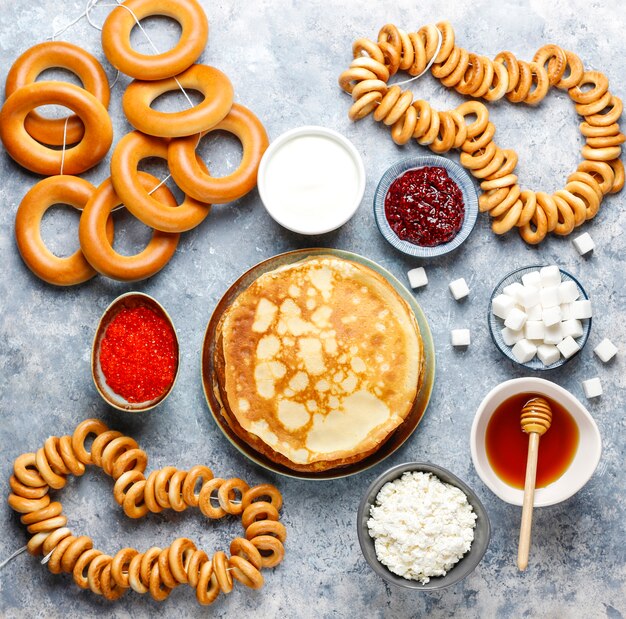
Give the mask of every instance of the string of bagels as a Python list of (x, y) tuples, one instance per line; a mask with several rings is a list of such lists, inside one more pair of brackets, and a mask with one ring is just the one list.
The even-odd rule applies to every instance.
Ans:
[[(73, 43), (52, 40), (35, 45), (22, 54), (11, 67), (6, 80), (6, 100), (0, 112), (0, 138), (10, 156), (23, 167), (35, 173), (49, 177), (36, 184), (26, 195), (17, 209), (15, 231), (18, 248), (27, 266), (45, 282), (62, 286), (80, 284), (99, 274), (122, 281), (136, 281), (153, 276), (167, 264), (178, 246), (180, 234), (196, 227), (208, 216), (212, 204), (230, 203), (244, 196), (255, 187), (259, 162), (270, 141), (262, 124), (252, 111), (233, 101), (234, 91), (229, 78), (215, 67), (196, 63), (208, 39), (208, 20), (197, 0), (169, 0), (165, 3), (154, 0), (118, 0), (118, 5), (109, 13), (102, 28), (102, 49), (109, 62), (119, 71), (134, 78), (123, 94), (122, 105), (126, 118), (135, 129), (117, 142), (111, 158), (110, 177), (97, 187), (77, 176), (101, 162), (113, 143), (113, 128), (107, 109), (111, 94), (106, 74), (96, 58)], [(43, 242), (40, 231), (42, 217), (49, 208), (60, 202), (81, 211), (79, 230), (80, 249), (68, 257), (56, 257)], [(195, 150), (204, 136), (214, 131), (227, 131), (240, 140), (244, 153), (237, 169), (224, 177), (213, 177)], [(130, 32), (143, 18), (163, 14), (178, 21), (182, 31), (178, 43), (170, 50), (160, 54), (148, 36), (155, 55), (140, 54), (130, 46)], [(154, 230), (150, 241), (144, 250), (133, 256), (122, 255), (113, 248), (114, 228), (111, 212), (123, 205), (135, 217)], [(170, 175), (185, 195), (180, 205), (163, 182), (137, 169), (141, 161), (151, 156), (167, 161)], [(190, 108), (179, 112), (159, 112), (150, 106), (163, 93), (182, 90)], [(39, 74), (50, 68), (64, 68), (79, 77), (83, 87), (61, 81), (36, 81)], [(67, 118), (48, 119), (34, 110), (41, 105), (62, 105), (75, 112)], [(185, 89), (199, 91), (204, 97), (194, 106)]]
[[(16, 458), (9, 482), (11, 490), (7, 500), (10, 507), (21, 515), (21, 521), (31, 536), (25, 549), (34, 556), (44, 555), (49, 570), (54, 574), (69, 573), (79, 587), (114, 601), (130, 589), (140, 594), (148, 593), (157, 601), (164, 601), (178, 585), (187, 584), (194, 590), (199, 604), (206, 605), (213, 603), (221, 593), (228, 594), (233, 590), (234, 580), (254, 589), (262, 588), (264, 580), (260, 569), (276, 567), (284, 557), (285, 527), (278, 521), (283, 497), (273, 485), (265, 484), (251, 487), (240, 478), (217, 479), (208, 467), (201, 465), (182, 471), (170, 466), (144, 475), (148, 459), (135, 440), (109, 428), (98, 419), (87, 419), (78, 425), (71, 436), (50, 436), (36, 452), (22, 454)], [(82, 476), (90, 465), (99, 467), (115, 480), (113, 496), (128, 517), (134, 519), (169, 509), (179, 512), (196, 507), (206, 517), (216, 521), (228, 515), (240, 516), (246, 534), (230, 542), (230, 556), (219, 550), (210, 557), (187, 538), (178, 538), (167, 548), (153, 547), (142, 553), (128, 546), (111, 556), (95, 548), (92, 537), (74, 534), (68, 526), (61, 502), (51, 500), (50, 493), (65, 487), (69, 475)]]
[[(563, 236), (597, 215), (604, 196), (621, 191), (624, 184), (624, 167), (621, 159), (621, 145), (626, 139), (618, 124), (622, 111), (622, 101), (610, 92), (608, 79), (602, 72), (586, 70), (577, 55), (554, 44), (542, 46), (530, 62), (517, 59), (511, 51), (500, 52), (492, 59), (466, 50), (456, 45), (454, 29), (445, 21), (408, 33), (389, 23), (382, 27), (375, 42), (361, 37), (352, 44), (353, 58), (349, 68), (339, 76), (339, 85), (354, 99), (349, 111), (350, 120), (356, 121), (370, 116), (390, 127), (392, 140), (401, 146), (413, 139), (437, 153), (460, 149), (460, 162), (480, 183), (479, 210), (491, 215), (493, 232), (503, 234), (516, 227), (526, 243), (538, 245), (550, 232)], [(477, 99), (493, 102), (505, 98), (512, 103), (539, 104), (553, 87), (567, 92), (578, 114), (584, 118), (579, 128), (586, 141), (581, 150), (582, 160), (563, 188), (551, 193), (520, 188), (515, 170), (518, 159), (515, 149), (502, 149), (494, 140), (496, 126), (490, 121), (487, 107)], [(401, 70), (418, 77), (430, 65), (431, 74), (445, 86), (474, 99), (464, 102), (453, 110), (437, 111), (426, 100), (414, 99), (413, 94), (397, 85), (389, 85), (389, 79)]]

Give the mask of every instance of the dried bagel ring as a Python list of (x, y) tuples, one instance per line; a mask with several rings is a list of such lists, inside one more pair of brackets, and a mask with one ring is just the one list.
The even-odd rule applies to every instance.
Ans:
[[(232, 106), (234, 92), (231, 82), (225, 74), (211, 66), (196, 64), (175, 77), (156, 81), (133, 81), (127, 88), (122, 99), (123, 109), (128, 120), (136, 129), (153, 136), (170, 138), (194, 135), (214, 126), (227, 116)], [(160, 112), (149, 107), (155, 99), (166, 92), (177, 91), (180, 87), (201, 92), (204, 97), (202, 102), (186, 110), (177, 112)]]
[[(52, 175), (60, 173), (63, 161), (63, 171), (67, 174), (78, 174), (96, 165), (106, 154), (112, 142), (113, 134), (111, 121), (106, 109), (98, 99), (84, 89), (69, 83), (68, 82), (38, 82), (24, 86), (12, 94), (6, 101), (0, 113), (0, 137), (11, 157), (18, 163), (27, 169), (43, 175)], [(24, 127), (25, 118), (34, 108), (46, 104), (63, 105), (73, 110), (80, 118), (85, 126), (84, 135), (77, 145), (67, 148), (64, 152), (46, 147), (31, 137)]]
[[(126, 135), (118, 143), (111, 158), (111, 178), (116, 192), (129, 211), (143, 223), (157, 230), (172, 233), (180, 233), (194, 228), (206, 218), (210, 211), (210, 206), (187, 195), (181, 205), (165, 204), (148, 193), (149, 189), (140, 182), (138, 176), (138, 164), (143, 158), (153, 157), (168, 159), (168, 147), (166, 141), (134, 131)], [(203, 163), (196, 162), (200, 169), (207, 170)]]
[(204, 134), (218, 130), (225, 130), (235, 135), (242, 142), (243, 152), (241, 163), (236, 171), (226, 176), (217, 178), (203, 172), (195, 152), (198, 141), (195, 136), (171, 140), (168, 149), (168, 163), (171, 174), (178, 185), (186, 194), (204, 202), (220, 204), (236, 200), (255, 188), (260, 160), (269, 143), (267, 133), (257, 117), (249, 110), (240, 104), (234, 104), (231, 110), (224, 120)]
[[(38, 183), (25, 195), (16, 213), (15, 232), (18, 248), (24, 261), (33, 273), (48, 283), (61, 286), (68, 286), (86, 282), (98, 273), (89, 263), (80, 248), (68, 257), (58, 257), (47, 248), (41, 237), (40, 228), (43, 215), (52, 206), (59, 203), (68, 205), (82, 211), (95, 191), (95, 187), (81, 178), (67, 175), (60, 175), (44, 179)], [(111, 242), (113, 238), (113, 220), (107, 217), (103, 222), (103, 235)]]
[[(174, 76), (184, 71), (196, 61), (204, 49), (208, 36), (208, 21), (202, 8), (196, 0), (127, 0), (122, 5), (113, 9), (103, 24), (102, 33), (102, 44), (105, 55), (114, 67), (133, 78), (144, 80), (158, 80)], [(169, 51), (154, 55), (140, 54), (133, 49), (130, 42), (130, 35), (137, 22), (149, 16), (168, 16), (180, 24), (182, 30), (179, 42)]]
[[(34, 46), (25, 51), (13, 64), (7, 76), (5, 90), (5, 94), (7, 98), (21, 87), (34, 82), (43, 71), (52, 68), (61, 68), (70, 71), (80, 79), (84, 88), (93, 95), (107, 108), (109, 103), (110, 91), (107, 77), (101, 65), (95, 57), (78, 46), (62, 41), (48, 41)], [(58, 146), (77, 143), (83, 138), (84, 126), (79, 117), (74, 114), (66, 118), (53, 119), (43, 117), (34, 110), (25, 117), (25, 129), (34, 139), (44, 144)]]
[[(110, 240), (105, 239), (104, 225), (112, 210), (122, 204), (114, 189), (111, 179), (107, 179), (96, 190), (92, 198), (85, 207), (79, 226), (79, 237), (84, 254), (92, 266), (99, 272), (108, 277), (122, 281), (136, 281), (150, 277), (162, 269), (174, 254), (180, 235), (165, 233), (155, 230), (150, 241), (144, 250), (133, 256), (124, 256), (114, 250)], [(175, 206), (176, 200), (167, 187), (161, 186), (154, 193), (155, 198), (170, 207)], [(148, 191), (158, 185), (159, 180), (148, 174), (141, 172), (136, 176), (144, 188)]]

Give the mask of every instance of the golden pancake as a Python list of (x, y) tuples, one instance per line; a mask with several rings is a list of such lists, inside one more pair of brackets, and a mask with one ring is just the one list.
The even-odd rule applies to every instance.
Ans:
[(216, 362), (218, 381), (216, 392), (223, 405), (222, 414), (235, 433), (258, 451), (273, 460), (298, 471), (321, 471), (355, 462), (376, 451), (408, 416), (419, 391), (423, 372), (423, 350), (417, 322), (409, 307), (387, 280), (369, 268), (354, 262), (330, 256), (315, 256), (263, 274), (238, 296), (222, 317), (217, 331)]

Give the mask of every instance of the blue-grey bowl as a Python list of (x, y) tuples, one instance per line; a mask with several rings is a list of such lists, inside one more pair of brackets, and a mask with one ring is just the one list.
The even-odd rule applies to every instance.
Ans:
[[(492, 314), (492, 302), (495, 297), (502, 293), (505, 287), (515, 282), (521, 282), (522, 276), (530, 272), (541, 269), (544, 265), (535, 265), (517, 269), (509, 273), (497, 284), (490, 298), (488, 310), (488, 323), (491, 336), (498, 349), (509, 359), (517, 365), (533, 370), (539, 371), (556, 369), (577, 356), (586, 344), (591, 329), (592, 319), (582, 319), (583, 335), (575, 339), (581, 349), (569, 358), (562, 357), (556, 362), (548, 366), (544, 365), (537, 356), (527, 363), (521, 363), (512, 355), (512, 347), (504, 343), (501, 332), (504, 327), (504, 321)], [(576, 278), (566, 271), (560, 269), (562, 281), (572, 280), (577, 286), (582, 299), (589, 298), (584, 288)]]
[[(440, 156), (428, 155), (408, 158), (399, 161), (386, 170), (379, 183), (374, 196), (374, 212), (377, 225), (384, 238), (393, 246), (400, 251), (411, 256), (422, 258), (432, 258), (446, 254), (458, 248), (467, 238), (474, 227), (478, 212), (478, 196), (473, 180), (465, 170), (459, 164)], [(435, 166), (444, 168), (448, 173), (449, 177), (459, 186), (463, 195), (465, 210), (464, 218), (461, 229), (454, 238), (447, 242), (431, 247), (422, 246), (400, 239), (390, 226), (385, 215), (385, 199), (390, 187), (394, 180), (409, 170), (421, 168), (427, 166)]]

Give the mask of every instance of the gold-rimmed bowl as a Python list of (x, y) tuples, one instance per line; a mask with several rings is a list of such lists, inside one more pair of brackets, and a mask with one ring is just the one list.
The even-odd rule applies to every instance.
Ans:
[[(105, 310), (97, 326), (92, 347), (91, 362), (92, 377), (96, 388), (101, 397), (111, 406), (121, 411), (134, 412), (144, 412), (152, 409), (164, 401), (172, 390), (176, 381), (179, 369), (179, 343), (172, 319), (162, 305), (152, 297), (144, 293), (138, 292), (129, 292), (117, 297)], [(130, 402), (114, 391), (107, 383), (101, 367), (100, 358), (101, 345), (107, 329), (115, 317), (124, 309), (132, 309), (139, 307), (146, 307), (165, 320), (174, 334), (176, 366), (173, 380), (166, 390), (158, 397), (144, 402)]]

